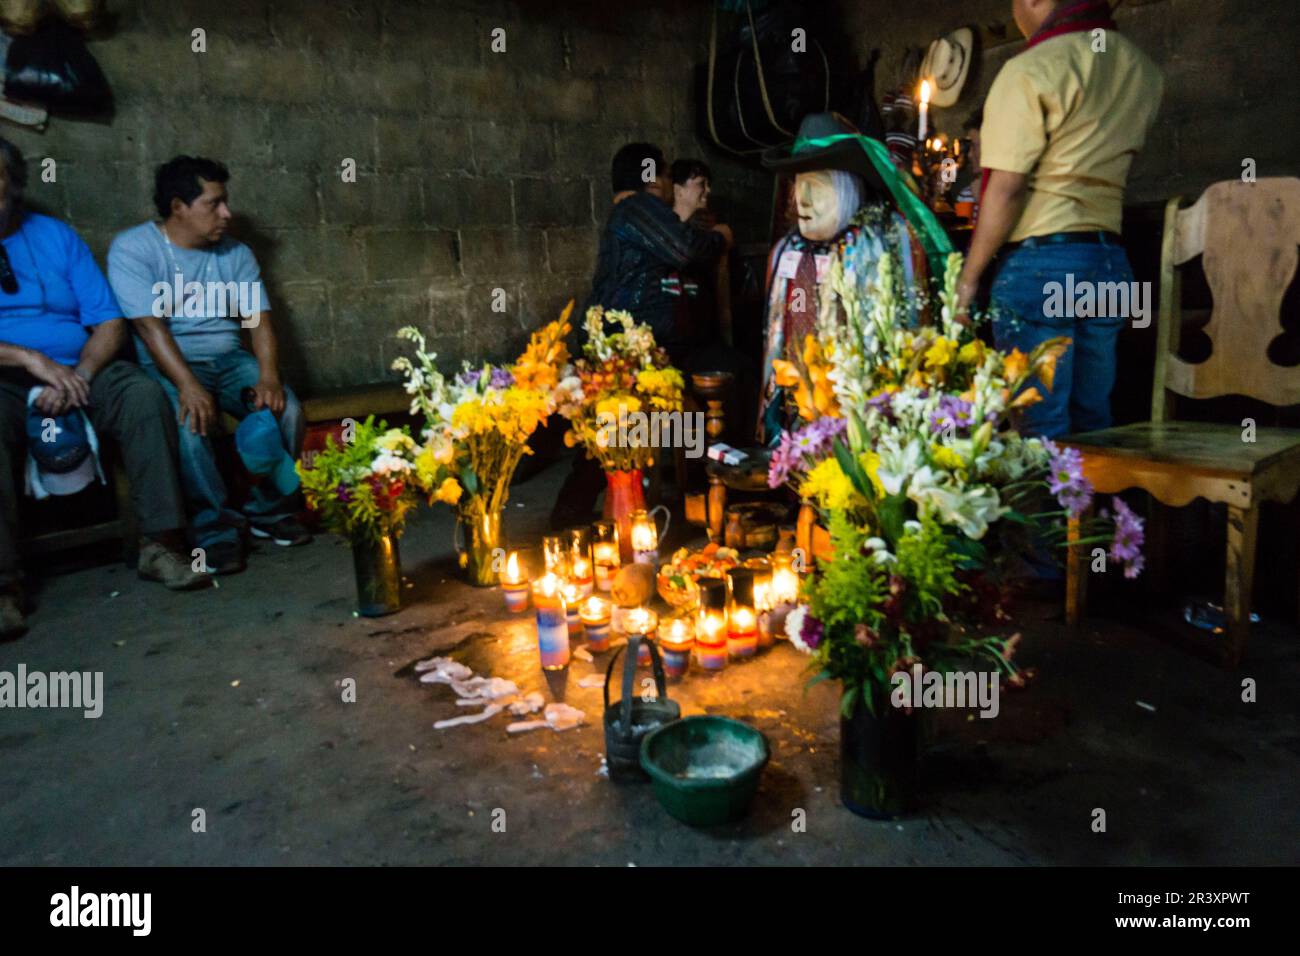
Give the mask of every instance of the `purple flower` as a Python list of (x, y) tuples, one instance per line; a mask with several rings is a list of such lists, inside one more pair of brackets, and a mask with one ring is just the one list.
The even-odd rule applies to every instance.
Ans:
[(1142, 548), (1144, 541), (1144, 524), (1120, 498), (1116, 497), (1112, 499), (1115, 510), (1115, 534), (1108, 554), (1111, 559), (1121, 563), (1125, 566), (1125, 578), (1135, 578), (1140, 574), (1144, 563)]
[(467, 369), (458, 374), (455, 381), (462, 386), (472, 386), (477, 384), (481, 375), (481, 370), (475, 369)]
[(884, 417), (892, 421), (894, 416), (892, 404), (893, 398), (893, 393), (889, 392), (882, 392), (868, 399), (866, 403), (869, 408), (874, 408), (880, 412)]
[(493, 389), (504, 389), (508, 388), (514, 384), (515, 380), (511, 372), (503, 368), (493, 368), (491, 374), (489, 382), (489, 387)]
[(768, 483), (770, 488), (777, 488), (784, 484), (788, 478), (791, 471), (797, 463), (797, 458), (793, 447), (790, 433), (784, 431), (777, 446), (773, 450), (769, 466)]
[(818, 459), (830, 453), (834, 440), (846, 431), (847, 423), (843, 418), (826, 417), (817, 420), (794, 432), (783, 432), (779, 444), (773, 451), (769, 467), (768, 484), (773, 488), (784, 484), (791, 472), (809, 458)]
[(1062, 449), (1049, 439), (1043, 439), (1043, 444), (1049, 453), (1049, 488), (1063, 508), (1067, 509), (1071, 517), (1076, 517), (1084, 511), (1091, 502), (1093, 493), (1092, 484), (1082, 475), (1082, 455), (1077, 449), (1070, 447)]
[(824, 637), (824, 624), (810, 613), (804, 616), (800, 633), (801, 639), (811, 652), (818, 648)]
[(940, 398), (938, 406), (931, 418), (931, 430), (936, 433), (946, 431), (950, 429), (961, 429), (969, 427), (972, 423), (972, 403), (953, 395), (945, 395)]
[(847, 427), (847, 421), (842, 418), (827, 417), (816, 420), (797, 432), (794, 437), (794, 446), (799, 453), (806, 456), (819, 457), (830, 452), (834, 439), (843, 434)]
[(340, 483), (337, 487), (335, 493), (336, 499), (341, 503), (347, 504), (351, 502), (353, 498), (351, 490), (344, 484)]

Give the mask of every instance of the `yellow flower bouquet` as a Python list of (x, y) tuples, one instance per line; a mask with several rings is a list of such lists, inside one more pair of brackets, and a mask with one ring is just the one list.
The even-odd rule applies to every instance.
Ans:
[[(562, 410), (571, 424), (564, 441), (570, 448), (579, 445), (608, 472), (637, 470), (654, 464), (654, 449), (659, 447), (657, 428), (667, 421), (663, 414), (681, 412), (684, 381), (681, 372), (670, 365), (666, 352), (657, 345), (650, 327), (637, 323), (629, 313), (612, 310), (607, 312), (597, 305), (587, 311), (585, 326), (587, 338), (582, 357), (575, 364), (576, 381), (571, 381), (566, 395), (570, 400)], [(607, 322), (616, 323), (620, 330), (608, 335), (605, 328)]]
[[(406, 375), (405, 389), (412, 396), (411, 413), (425, 417), (424, 445), (416, 459), (430, 491), (430, 500), (455, 505), (466, 540), (460, 559), (472, 583), (486, 586), (497, 583), (501, 540), (500, 517), (509, 496), (509, 485), (523, 455), (532, 453), (526, 442), (559, 406), (565, 396), (561, 376), (569, 361), (564, 339), (570, 330), (571, 301), (559, 318), (536, 331), (517, 361), (504, 367), (485, 364), (475, 367), (466, 362), (452, 379), (445, 378), (435, 365), (436, 355), (427, 351), (425, 336), (413, 327), (402, 328), (397, 336), (415, 344), (415, 360), (400, 356), (392, 367)], [(451, 477), (434, 480), (445, 467)]]

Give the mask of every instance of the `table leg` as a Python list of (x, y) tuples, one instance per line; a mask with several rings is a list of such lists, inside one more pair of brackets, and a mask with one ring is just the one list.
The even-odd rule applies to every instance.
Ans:
[(1224, 661), (1228, 667), (1236, 667), (1241, 662), (1249, 629), (1259, 506), (1253, 505), (1247, 508), (1229, 506), (1227, 522), (1227, 548), (1225, 566), (1225, 598), (1224, 602), (1227, 644)]

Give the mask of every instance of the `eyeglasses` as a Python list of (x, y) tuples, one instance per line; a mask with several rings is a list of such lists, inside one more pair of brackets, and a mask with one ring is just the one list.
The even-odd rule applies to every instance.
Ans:
[(10, 295), (16, 294), (19, 290), (19, 284), (10, 262), (6, 249), (0, 243), (0, 290)]

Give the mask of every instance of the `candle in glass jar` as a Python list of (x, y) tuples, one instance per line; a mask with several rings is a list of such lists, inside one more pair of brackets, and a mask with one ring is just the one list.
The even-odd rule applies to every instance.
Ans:
[(570, 578), (571, 582), (576, 585), (583, 596), (591, 595), (594, 586), (591, 560), (583, 558), (574, 558), (571, 565)]
[(727, 662), (726, 623), (726, 613), (727, 599), (725, 582), (720, 579), (703, 579), (699, 582), (700, 592), (700, 607), (697, 615), (695, 657), (700, 667), (707, 670), (718, 670), (724, 668)]
[(571, 640), (583, 637), (584, 626), (581, 617), (581, 602), (584, 595), (581, 588), (571, 580), (563, 585), (561, 591), (565, 603), (566, 613), (566, 620)]
[(727, 645), (730, 657), (751, 657), (756, 653), (758, 641), (757, 615), (754, 591), (756, 571), (750, 568), (732, 568), (727, 573), (728, 604)]
[(560, 670), (569, 663), (569, 635), (566, 610), (560, 578), (552, 573), (547, 573), (533, 585), (533, 598), (536, 614), (539, 649), (542, 667), (547, 670)]
[(612, 588), (614, 578), (619, 568), (618, 541), (597, 542), (594, 546), (594, 557), (595, 583), (598, 590), (608, 593)]
[(658, 567), (658, 530), (652, 517), (645, 510), (638, 510), (633, 513), (631, 520), (631, 544), (635, 563), (648, 564), (656, 568)]
[(567, 580), (569, 572), (568, 554), (564, 540), (560, 535), (548, 535), (543, 537), (542, 542), (544, 561), (544, 569), (547, 574), (552, 574), (562, 581)]
[(527, 609), (529, 598), (529, 582), (521, 569), (517, 552), (511, 552), (507, 560), (506, 567), (500, 578), (507, 609), (512, 612), (519, 612)]
[(624, 616), (623, 626), (629, 638), (635, 635), (640, 635), (645, 639), (639, 643), (637, 658), (638, 666), (648, 666), (650, 662), (650, 655), (648, 643), (652, 639), (658, 625), (658, 615), (647, 607), (637, 607)]
[(611, 591), (614, 578), (621, 563), (619, 550), (618, 527), (614, 521), (599, 520), (592, 524), (594, 577), (596, 588), (603, 592)]
[(598, 596), (590, 596), (582, 603), (580, 615), (586, 634), (587, 646), (590, 651), (598, 653), (608, 650), (611, 633), (611, 607), (610, 602)]
[(666, 676), (670, 679), (681, 678), (687, 669), (691, 652), (695, 643), (693, 622), (688, 618), (679, 617), (663, 621), (660, 625), (658, 635), (658, 645), (661, 653)]
[(592, 554), (590, 529), (585, 526), (568, 529), (564, 534), (567, 543), (568, 573), (569, 580), (578, 586), (584, 597), (592, 593), (593, 587)]

